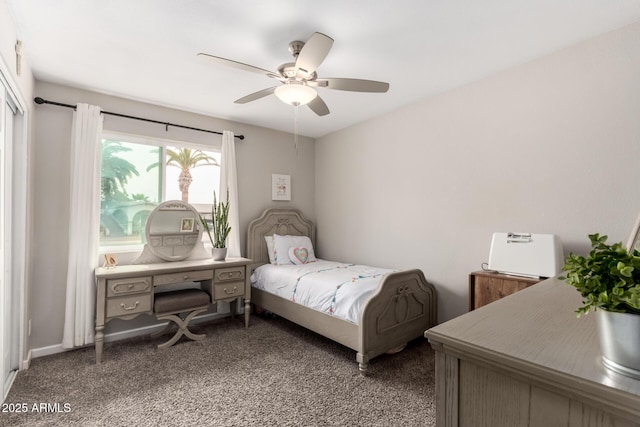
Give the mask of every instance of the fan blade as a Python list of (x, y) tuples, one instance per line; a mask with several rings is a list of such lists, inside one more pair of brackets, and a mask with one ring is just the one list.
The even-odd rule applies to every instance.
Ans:
[(348, 91), (382, 93), (387, 92), (389, 88), (389, 84), (385, 82), (346, 78), (325, 78), (316, 80), (319, 87), (326, 87), (330, 89)]
[(307, 106), (315, 113), (319, 116), (324, 116), (329, 114), (330, 112), (326, 104), (320, 97), (321, 96), (316, 96), (313, 100), (308, 103)]
[(273, 78), (282, 79), (282, 77), (278, 73), (266, 70), (246, 64), (224, 58), (219, 57), (204, 53), (198, 53), (198, 56), (202, 57), (217, 63), (223, 65), (235, 68), (268, 76)]
[(253, 93), (243, 97), (235, 101), (234, 102), (234, 103), (239, 104), (243, 104), (262, 98), (267, 96), (273, 93), (276, 87), (272, 87), (270, 88), (264, 89)]
[(304, 45), (299, 53), (295, 63), (295, 69), (296, 73), (300, 72), (304, 73), (307, 78), (311, 76), (326, 57), (332, 47), (334, 40), (331, 38), (321, 33), (315, 32)]

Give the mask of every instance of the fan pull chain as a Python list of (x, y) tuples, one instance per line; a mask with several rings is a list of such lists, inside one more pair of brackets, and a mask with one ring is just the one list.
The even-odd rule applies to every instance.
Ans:
[(294, 121), (294, 143), (296, 154), (297, 156), (298, 154), (298, 143), (299, 123), (299, 104), (297, 103), (295, 104)]

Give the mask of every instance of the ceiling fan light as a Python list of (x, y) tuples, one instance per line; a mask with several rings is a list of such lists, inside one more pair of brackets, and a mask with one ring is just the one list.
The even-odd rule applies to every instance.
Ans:
[(291, 105), (305, 105), (314, 99), (317, 95), (316, 90), (302, 83), (289, 83), (277, 87), (274, 92), (279, 99), (284, 102)]

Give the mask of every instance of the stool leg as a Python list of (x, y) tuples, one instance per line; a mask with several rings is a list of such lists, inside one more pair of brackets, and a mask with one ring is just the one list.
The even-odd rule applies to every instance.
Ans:
[(169, 347), (176, 343), (183, 334), (183, 330), (182, 319), (177, 315), (166, 315), (157, 318), (160, 320), (168, 320), (173, 322), (178, 325), (178, 329), (172, 338), (168, 341), (157, 346), (159, 348), (164, 348)]
[[(164, 348), (172, 346), (179, 340), (182, 335), (184, 335), (193, 340), (201, 340), (205, 338), (206, 334), (193, 334), (188, 328), (190, 321), (197, 315), (208, 310), (207, 306), (206, 307), (189, 312), (187, 316), (183, 319), (178, 315), (169, 315), (157, 316), (157, 320), (168, 320), (175, 323), (178, 327), (178, 329), (173, 337), (168, 341), (157, 346), (159, 348)], [(171, 327), (171, 323), (169, 323), (169, 328)]]
[(188, 329), (189, 324), (192, 319), (197, 315), (203, 312), (207, 311), (207, 307), (202, 309), (191, 311), (184, 320), (184, 328), (183, 333), (188, 337), (193, 340), (201, 340), (205, 338), (207, 334), (195, 334)]

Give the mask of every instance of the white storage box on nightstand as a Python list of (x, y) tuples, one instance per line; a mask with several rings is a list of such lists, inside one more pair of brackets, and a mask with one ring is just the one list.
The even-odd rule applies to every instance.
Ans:
[(552, 277), (560, 274), (564, 261), (564, 257), (562, 245), (558, 236), (552, 234), (510, 233), (493, 233), (490, 251), (488, 268), (501, 273), (529, 277)]

